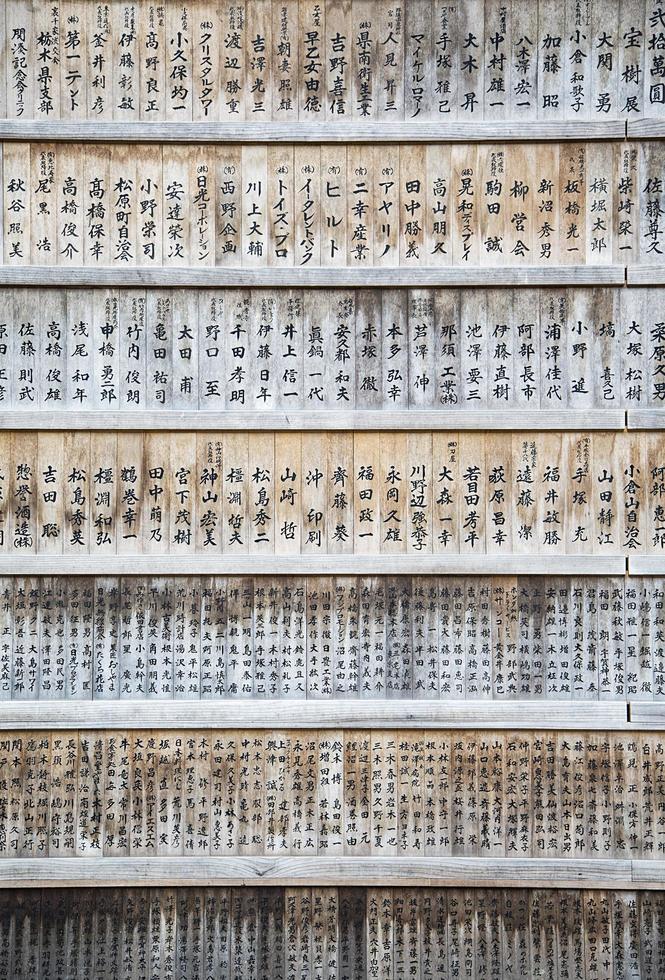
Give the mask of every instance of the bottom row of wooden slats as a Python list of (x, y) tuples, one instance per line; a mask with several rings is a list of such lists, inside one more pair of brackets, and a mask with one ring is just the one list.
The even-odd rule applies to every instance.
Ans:
[(644, 892), (450, 889), (252, 888), (142, 889), (0, 892), (0, 978), (94, 978), (98, 980), (251, 980), (337, 980), (411, 978), (550, 978), (554, 980), (656, 980), (665, 976), (665, 893)]

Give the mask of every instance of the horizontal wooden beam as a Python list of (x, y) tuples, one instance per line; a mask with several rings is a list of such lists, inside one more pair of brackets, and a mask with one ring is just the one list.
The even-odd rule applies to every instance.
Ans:
[[(145, 268), (26, 266), (0, 266), (0, 286), (49, 287), (83, 288), (88, 287), (189, 287), (193, 288), (254, 287), (408, 287), (412, 288), (492, 286), (497, 287), (532, 286), (587, 286), (624, 285), (625, 269), (622, 265), (600, 266), (581, 266), (470, 268), (448, 267), (435, 268), (383, 267), (362, 268), (350, 267), (331, 268), (306, 266), (289, 268), (169, 267)], [(660, 270), (662, 276), (665, 282), (665, 270)]]
[(373, 575), (531, 575), (624, 575), (627, 564), (622, 556), (576, 555), (327, 555), (254, 555), (213, 557), (189, 553), (169, 555), (47, 555), (0, 555), (0, 575), (227, 575), (323, 575), (346, 574)]
[[(620, 701), (518, 701), (318, 700), (227, 700), (209, 701), (164, 700), (160, 701), (17, 701), (0, 703), (0, 730), (38, 729), (43, 730), (110, 729), (218, 729), (222, 728), (265, 729), (268, 723), (272, 728), (305, 729), (458, 729), (497, 730), (626, 730), (637, 726), (628, 724), (628, 704)], [(665, 705), (660, 711), (665, 718)]]
[(657, 265), (628, 266), (626, 272), (626, 283), (630, 286), (652, 286), (665, 285), (665, 263)]
[(647, 730), (665, 730), (665, 701), (635, 701), (628, 704), (628, 714), (631, 727)]
[(633, 430), (656, 430), (665, 429), (665, 410), (661, 409), (650, 409), (636, 409), (627, 411), (627, 428)]
[(665, 555), (636, 555), (628, 557), (628, 575), (665, 576)]
[(226, 123), (222, 122), (122, 122), (86, 120), (74, 121), (21, 121), (2, 119), (0, 123), (0, 139), (81, 142), (233, 143), (357, 143), (436, 142), (517, 141), (521, 142), (575, 140), (623, 140), (626, 136), (626, 123), (622, 120), (527, 121), (489, 121), (448, 123), (397, 121), (389, 123), (366, 121), (356, 123), (327, 121), (323, 123), (294, 122), (290, 124), (267, 122)]
[[(617, 409), (585, 411), (582, 419), (578, 410), (526, 410), (516, 409), (503, 411), (445, 411), (404, 410), (399, 412), (354, 410), (310, 412), (304, 411), (283, 412), (273, 411), (240, 413), (203, 411), (155, 411), (121, 412), (33, 411), (11, 410), (0, 413), (0, 430), (189, 430), (193, 431), (264, 430), (400, 430), (455, 431), (530, 430), (545, 431), (578, 430), (582, 422), (585, 430), (624, 430), (626, 422), (626, 412)], [(658, 416), (665, 422), (665, 412)]]
[(637, 863), (641, 888), (661, 888), (665, 882), (665, 864), (661, 862), (633, 862), (629, 860), (509, 858), (497, 859), (455, 857), (280, 857), (206, 857), (101, 858), (49, 858), (0, 860), (0, 883), (16, 888), (39, 887), (128, 887), (148, 883), (153, 886), (240, 886), (245, 885), (300, 886), (322, 885), (337, 886), (431, 886), (574, 888), (603, 888), (630, 889), (636, 886), (633, 867)]
[(626, 125), (627, 135), (628, 139), (661, 139), (665, 138), (665, 119), (646, 118), (628, 120)]

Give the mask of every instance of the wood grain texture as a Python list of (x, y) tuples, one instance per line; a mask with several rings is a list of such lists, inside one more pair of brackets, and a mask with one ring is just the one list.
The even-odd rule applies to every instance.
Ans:
[(311, 885), (346, 886), (352, 881), (369, 887), (390, 887), (395, 885), (411, 887), (463, 886), (467, 887), (636, 888), (658, 888), (662, 877), (662, 868), (657, 861), (651, 875), (641, 862), (627, 860), (551, 859), (510, 858), (493, 860), (460, 857), (443, 860), (431, 858), (287, 858), (233, 857), (130, 859), (103, 858), (83, 861), (72, 859), (19, 861), (10, 859), (0, 862), (0, 878), (15, 888), (54, 887), (131, 887), (146, 881), (160, 887), (207, 885), (243, 886), (259, 880), (265, 886), (285, 885), (299, 887)]
[[(292, 574), (310, 575), (331, 574), (389, 574), (412, 575), (422, 574), (479, 575), (550, 574), (564, 575), (621, 574), (625, 571), (625, 559), (619, 555), (549, 555), (545, 556), (499, 555), (436, 555), (429, 558), (381, 555), (331, 555), (264, 556), (260, 557), (260, 572), (269, 575)], [(0, 559), (0, 575), (197, 575), (251, 575), (257, 572), (257, 556), (235, 557), (120, 555), (77, 557), (60, 556), (51, 558), (35, 555)], [(629, 558), (634, 574), (659, 574), (655, 569), (663, 568), (661, 559), (645, 557)]]
[[(493, 730), (512, 730), (542, 728), (549, 730), (623, 730), (628, 728), (627, 702), (577, 703), (550, 701), (545, 713), (541, 704), (531, 701), (410, 701), (344, 700), (290, 703), (286, 701), (269, 699), (257, 701), (244, 700), (240, 703), (226, 700), (222, 704), (196, 701), (179, 701), (159, 704), (134, 701), (92, 703), (83, 701), (60, 703), (16, 702), (10, 705), (4, 703), (0, 720), (0, 730), (28, 728), (37, 730), (95, 728), (128, 730), (140, 727), (178, 730), (190, 724), (203, 729), (241, 726), (250, 729), (263, 729), (267, 717), (287, 729), (327, 728), (384, 729), (403, 727), (411, 729), (457, 729), (468, 727)], [(630, 727), (638, 728), (662, 717), (662, 709), (656, 704), (630, 702)]]
[[(255, 287), (398, 287), (481, 287), (487, 285), (487, 270), (481, 266), (474, 268), (343, 268), (319, 268), (253, 269), (195, 268), (181, 269), (139, 268), (71, 268), (67, 274), (67, 284), (73, 288), (102, 286), (112, 288), (150, 286), (160, 287), (219, 288), (238, 286)], [(624, 266), (590, 266), (497, 268), (492, 275), (493, 284), (499, 286), (536, 286), (619, 285), (624, 283)], [(58, 286), (62, 281), (62, 272), (48, 267), (14, 265), (0, 268), (0, 286)], [(660, 270), (642, 274), (638, 267), (632, 274), (632, 284), (659, 284)]]

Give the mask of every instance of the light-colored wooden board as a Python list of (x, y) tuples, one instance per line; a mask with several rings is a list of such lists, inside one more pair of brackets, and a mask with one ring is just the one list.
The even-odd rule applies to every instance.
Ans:
[(0, 881), (11, 883), (12, 888), (129, 887), (148, 880), (158, 887), (194, 886), (198, 884), (236, 886), (258, 881), (263, 885), (310, 886), (314, 884), (346, 886), (353, 882), (369, 887), (439, 887), (443, 886), (488, 887), (606, 888), (623, 889), (635, 888), (638, 877), (642, 888), (660, 888), (663, 877), (662, 866), (656, 861), (652, 874), (649, 869), (650, 862), (634, 862), (626, 860), (554, 859), (510, 858), (493, 860), (477, 858), (339, 858), (183, 857), (141, 859), (142, 858), (66, 859), (7, 860), (0, 862)]
[[(93, 556), (71, 558), (67, 556), (50, 557), (41, 555), (0, 557), (0, 575), (143, 575), (147, 574), (164, 575), (220, 574), (241, 575), (253, 574), (259, 570), (266, 575), (295, 574), (386, 574), (509, 575), (532, 574), (567, 575), (602, 574), (611, 575), (624, 574), (626, 560), (619, 555), (483, 555), (433, 555), (426, 557), (415, 555), (265, 555), (257, 566), (257, 555), (217, 557), (180, 555), (110, 555), (101, 557)], [(645, 556), (629, 558), (633, 574), (663, 574), (662, 558)]]
[[(385, 286), (434, 287), (438, 286), (459, 287), (484, 286), (487, 281), (487, 270), (481, 266), (462, 268), (447, 267), (429, 268), (424, 267), (322, 268), (313, 266), (288, 268), (226, 269), (222, 267), (208, 268), (71, 268), (66, 279), (71, 288), (93, 286), (122, 287), (149, 286), (207, 288), (230, 286), (241, 287), (283, 287), (287, 286), (332, 287), (340, 286), (375, 287)], [(499, 267), (492, 271), (492, 283), (497, 286), (534, 286), (623, 285), (625, 277), (624, 266), (568, 266), (562, 267)], [(0, 286), (44, 286), (61, 285), (63, 272), (57, 268), (24, 265), (0, 266)], [(646, 272), (638, 267), (633, 273), (629, 272), (629, 284), (658, 284), (664, 282), (662, 269)]]

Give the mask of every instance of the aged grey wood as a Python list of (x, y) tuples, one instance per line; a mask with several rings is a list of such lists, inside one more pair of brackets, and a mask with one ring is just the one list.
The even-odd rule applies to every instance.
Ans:
[(253, 122), (238, 123), (218, 122), (125, 122), (86, 120), (72, 122), (63, 120), (43, 121), (17, 121), (2, 119), (0, 123), (0, 140), (43, 140), (51, 142), (139, 142), (144, 143), (159, 142), (200, 144), (211, 143), (360, 143), (365, 144), (439, 142), (573, 140), (623, 140), (626, 136), (626, 123), (621, 120), (566, 120), (556, 121), (530, 120), (528, 126), (512, 121), (472, 121), (461, 123), (439, 120), (426, 123), (394, 121), (389, 124), (367, 121), (361, 123), (297, 122), (286, 124), (263, 122), (260, 126)]
[[(205, 411), (115, 412), (75, 411), (3, 411), (0, 415), (0, 430), (22, 429), (91, 431), (98, 430), (241, 430), (402, 430), (406, 431), (527, 430), (545, 431), (577, 430), (582, 422), (586, 430), (621, 430), (625, 428), (626, 413), (619, 409), (585, 411), (583, 417), (576, 411), (541, 409), (543, 410), (515, 409), (508, 411), (429, 411), (407, 410), (398, 413), (390, 411), (341, 411), (245, 412), (241, 413)], [(637, 411), (632, 416), (653, 418), (655, 424), (627, 426), (634, 428), (662, 428), (653, 412)]]
[(630, 410), (626, 413), (627, 419), (627, 428), (630, 430), (665, 430), (665, 409), (638, 409)]
[[(496, 555), (401, 555), (374, 554), (370, 555), (320, 555), (304, 554), (282, 555), (252, 555), (217, 558), (182, 554), (169, 556), (139, 554), (109, 555), (103, 556), (14, 556), (0, 555), (0, 575), (209, 575), (294, 574), (311, 575), (348, 574), (371, 575), (383, 574), (414, 575), (518, 575), (522, 574), (575, 575), (616, 575), (625, 573), (626, 561), (621, 555)], [(659, 563), (662, 575), (662, 558), (629, 560)]]
[(0, 730), (27, 728), (38, 730), (59, 729), (176, 729), (186, 727), (217, 729), (221, 728), (264, 729), (268, 718), (271, 725), (291, 729), (323, 728), (420, 729), (477, 729), (610, 730), (624, 730), (629, 727), (639, 727), (639, 720), (632, 717), (634, 708), (631, 704), (631, 726), (627, 722), (627, 702), (582, 702), (548, 701), (546, 709), (540, 701), (434, 701), (324, 700), (293, 703), (286, 700), (231, 701), (227, 699), (213, 703), (197, 701), (148, 702), (144, 701), (96, 702), (69, 701), (57, 703), (15, 702), (3, 705), (0, 714)]
[(630, 555), (627, 560), (628, 568), (628, 574), (632, 576), (661, 576), (665, 575), (665, 558), (658, 555)]
[[(66, 274), (68, 288), (95, 286), (118, 287), (146, 286), (207, 288), (220, 287), (334, 287), (338, 286), (361, 287), (431, 287), (442, 286), (457, 287), (488, 286), (488, 268), (479, 266), (469, 268), (406, 266), (358, 268), (353, 267), (229, 268), (220, 267), (196, 268), (171, 267), (167, 268), (111, 268), (71, 267), (65, 274), (62, 267), (20, 265), (0, 266), (0, 286), (60, 286)], [(624, 267), (620, 265), (568, 266), (554, 267), (525, 266), (521, 267), (496, 267), (491, 270), (491, 285), (495, 287), (520, 286), (544, 286), (623, 285), (625, 280)], [(665, 282), (661, 272), (661, 280), (646, 279), (648, 283)]]
[(665, 702), (661, 701), (630, 701), (628, 716), (631, 725), (646, 730), (665, 730)]
[(642, 888), (662, 888), (662, 866), (658, 863), (655, 875), (650, 876), (643, 862), (621, 860), (501, 858), (497, 859), (472, 858), (362, 857), (357, 858), (259, 857), (156, 857), (152, 858), (92, 858), (85, 860), (62, 858), (0, 861), (0, 881), (17, 888), (42, 887), (130, 887), (146, 882), (163, 887), (206, 885), (246, 885), (259, 882), (263, 885), (286, 885), (290, 887), (314, 885), (346, 886), (354, 884), (372, 887), (421, 886), (592, 888), (635, 888), (637, 874)]
[(665, 119), (650, 118), (646, 115), (640, 118), (627, 120), (626, 131), (628, 139), (665, 139)]
[(628, 265), (626, 271), (626, 281), (629, 286), (657, 286), (665, 284), (665, 265), (662, 264), (658, 265), (647, 264), (641, 265)]

